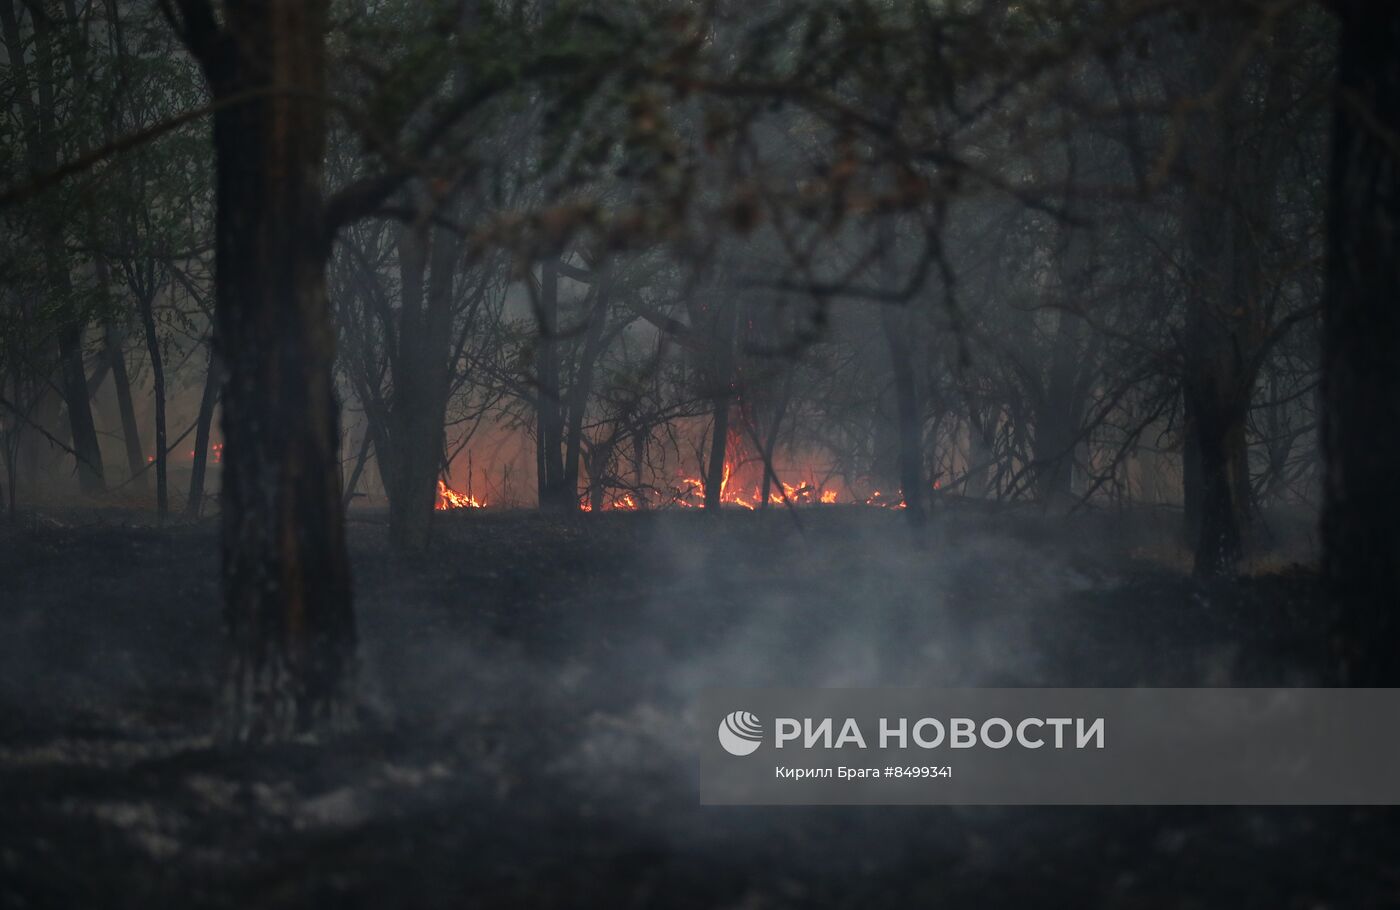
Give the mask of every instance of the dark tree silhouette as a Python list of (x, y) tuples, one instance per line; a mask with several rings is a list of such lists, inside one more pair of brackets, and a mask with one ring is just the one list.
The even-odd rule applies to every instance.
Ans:
[(341, 722), (349, 716), (355, 640), (338, 462), (338, 409), (332, 378), (334, 337), (324, 275), (333, 233), (325, 213), (321, 179), (326, 135), (325, 36), (328, 3), (323, 0), (260, 0), (226, 4), (221, 25), (209, 0), (182, 0), (167, 11), (182, 39), (201, 64), (215, 99), (216, 214), (215, 343), (227, 375), (223, 390), (222, 554), (225, 621), (228, 633), (225, 733), (235, 741), (275, 739)]
[[(68, 417), (81, 489), (87, 494), (105, 489), (102, 455), (91, 410), (82, 347), (85, 322), (69, 304), (75, 294), (64, 234), (64, 214), (54, 202), (45, 205), (38, 218), (44, 274), (49, 291), (70, 311), (57, 331), (60, 372), (59, 389)], [(22, 127), (26, 164), (35, 175), (53, 171), (59, 162), (60, 142), (56, 93), (59, 73), (57, 19), (45, 13), (33, 16), (34, 72), (30, 72), (20, 30), (18, 9), (12, 0), (0, 3), (0, 22)]]
[(1352, 683), (1394, 685), (1400, 676), (1400, 462), (1400, 244), (1400, 7), (1392, 3), (1349, 0), (1333, 4), (1341, 20), (1333, 130), (1324, 319), (1324, 416), (1325, 498), (1322, 520), (1325, 572), (1343, 597), (1348, 667)]

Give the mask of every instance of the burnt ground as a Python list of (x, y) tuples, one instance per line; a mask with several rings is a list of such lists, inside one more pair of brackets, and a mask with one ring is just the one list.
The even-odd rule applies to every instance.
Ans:
[(1057, 519), (947, 507), (923, 540), (911, 542), (895, 514), (856, 507), (764, 515), (612, 514), (565, 519), (492, 512), (443, 515), (431, 554), (408, 560), (387, 551), (381, 515), (357, 512), (350, 527), (363, 654), (361, 730), (333, 741), (250, 751), (220, 749), (209, 738), (220, 644), (214, 525), (153, 529), (117, 513), (58, 515), (0, 531), (0, 907), (476, 907), (1074, 906), (1338, 908), (1400, 906), (1400, 815), (1383, 809), (1131, 808), (723, 808), (698, 806), (686, 744), (689, 703), (705, 685), (1207, 685), (1328, 684), (1328, 607), (1312, 574), (1277, 557), (1240, 583), (1199, 588), (1184, 576), (1162, 520), (1105, 515)]

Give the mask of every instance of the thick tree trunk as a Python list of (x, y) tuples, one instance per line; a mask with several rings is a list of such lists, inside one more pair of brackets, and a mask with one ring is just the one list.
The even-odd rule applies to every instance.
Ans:
[(1081, 319), (1061, 310), (1058, 320), (1048, 377), (1035, 409), (1035, 432), (1033, 452), (1037, 499), (1046, 508), (1060, 508), (1073, 500), (1074, 450), (1080, 439), (1085, 404), (1080, 375), (1084, 353), (1080, 330)]
[(117, 400), (128, 464), (128, 475), (134, 490), (143, 491), (147, 489), (143, 449), (131, 394), (130, 382), (122, 348), (122, 335), (109, 320), (104, 327), (104, 343), (105, 353), (113, 378), (114, 390)]
[[(899, 483), (907, 521), (915, 529), (925, 526), (927, 493), (923, 478), (923, 425), (914, 355), (917, 332), (915, 321), (915, 300), (910, 300), (903, 307), (884, 303), (880, 308), (880, 322), (893, 378), (898, 446)], [(883, 254), (880, 265), (882, 285), (891, 289), (897, 285), (897, 255), (898, 239), (893, 222), (886, 217), (878, 227)]]
[(727, 448), (730, 400), (729, 395), (717, 395), (714, 399), (711, 436), (704, 480), (704, 509), (717, 511), (721, 507), (725, 482), (725, 463), (728, 456)]
[(1234, 573), (1243, 551), (1244, 534), (1249, 510), (1248, 466), (1244, 415), (1248, 399), (1241, 403), (1238, 390), (1219, 388), (1217, 373), (1207, 368), (1187, 377), (1185, 386), (1187, 439), (1197, 487), (1188, 493), (1194, 502), (1195, 536), (1194, 573), (1202, 577), (1226, 576)]
[(775, 406), (770, 425), (763, 441), (762, 456), (764, 468), (760, 494), (759, 509), (767, 509), (770, 503), (774, 477), (773, 462), (777, 444), (792, 396), (796, 371), (789, 370), (786, 376), (777, 402)]
[[(9, 520), (13, 522), (17, 516), (17, 500), (19, 444), (23, 427), (20, 414), (11, 413), (5, 416), (10, 428), (0, 435), (0, 455), (2, 455), (5, 473), (5, 482), (8, 493), (6, 508)], [(15, 408), (22, 407), (22, 383), (17, 369), (12, 372), (12, 379), (8, 397)], [(4, 392), (4, 378), (0, 375), (0, 392)]]
[(366, 465), (373, 438), (372, 434), (367, 430), (362, 438), (349, 479), (345, 482), (342, 497), (343, 508), (348, 510), (357, 492), (359, 481)]
[(166, 415), (166, 399), (163, 354), (161, 350), (153, 309), (153, 300), (148, 296), (141, 296), (139, 307), (148, 355), (151, 363), (155, 412), (155, 431), (156, 435), (155, 452), (157, 507), (159, 520), (163, 523), (168, 514), (168, 439)]
[[(453, 344), (456, 276), (463, 254), (460, 234), (433, 224), (444, 214), (448, 220), (460, 220), (460, 201), (433, 183), (426, 192), (412, 185), (403, 191), (404, 203), (416, 213), (412, 223), (403, 226), (399, 235), (400, 305), (396, 326), (389, 316), (382, 329), (385, 339), (397, 339), (397, 347), (389, 352), (393, 383), (387, 400), (364, 380), (358, 382), (369, 426), (343, 500), (347, 508), (372, 443), (389, 506), (390, 541), (396, 549), (409, 552), (423, 551), (430, 542), (438, 485), (445, 468), (446, 415), (455, 367)], [(458, 4), (459, 26), (468, 30), (478, 11), (477, 1)], [(470, 67), (459, 59), (453, 78), (455, 90), (462, 90)]]
[(577, 490), (569, 487), (565, 473), (563, 448), (564, 428), (560, 381), (559, 348), (559, 311), (557, 262), (551, 258), (541, 264), (538, 310), (538, 326), (539, 336), (536, 351), (537, 405), (537, 465), (539, 506), (545, 510), (571, 511), (577, 508)]
[(887, 373), (889, 366), (888, 344), (881, 324), (879, 340), (879, 352), (883, 361), (871, 374), (877, 388), (871, 413), (869, 480), (874, 488), (886, 494), (900, 485), (900, 437), (898, 417), (898, 403), (891, 374)]
[(729, 414), (734, 398), (735, 345), (738, 314), (738, 303), (729, 287), (722, 282), (716, 284), (711, 321), (712, 330), (710, 340), (713, 347), (710, 357), (709, 379), (713, 418), (707, 460), (704, 466), (704, 509), (716, 512), (720, 509), (725, 482), (725, 466), (728, 455)]
[[(82, 324), (70, 323), (60, 329), (58, 334), (61, 386), (76, 458), (80, 489), (87, 494), (102, 492), (106, 487), (101, 453), (88, 397), (82, 347)], [(66, 269), (63, 273), (66, 282)]]
[[(1092, 298), (1095, 252), (1092, 234), (1071, 222), (1060, 225), (1055, 256), (1059, 280), (1057, 293), (1062, 305), (1058, 312), (1048, 368), (1035, 405), (1035, 432), (1033, 452), (1037, 499), (1046, 510), (1069, 509), (1074, 502), (1075, 448), (1084, 440), (1083, 420), (1087, 402), (1093, 353), (1087, 343), (1085, 320), (1070, 309), (1074, 299)], [(1078, 198), (1077, 185), (1082, 160), (1091, 153), (1082, 137), (1072, 136), (1066, 143), (1065, 196), (1066, 212), (1081, 218), (1083, 202)]]
[(979, 409), (975, 405), (969, 406), (967, 424), (968, 443), (967, 452), (966, 482), (964, 486), (964, 495), (974, 498), (987, 498), (991, 493), (989, 480), (991, 472), (991, 463), (994, 456), (994, 441), (992, 423), (994, 415), (986, 417), (979, 413)]
[(202, 514), (212, 418), (218, 395), (219, 383), (219, 372), (218, 363), (211, 352), (196, 423), (196, 436), (190, 484), (185, 511), (186, 518), (193, 520), (199, 518)]
[[(584, 423), (589, 399), (591, 395), (596, 363), (601, 353), (602, 341), (606, 321), (609, 296), (608, 289), (602, 276), (598, 276), (583, 347), (568, 394), (564, 462), (564, 486), (570, 490), (577, 490), (583, 442)], [(590, 470), (590, 489), (601, 489)]]
[(395, 359), (394, 382), (388, 417), (387, 452), (376, 449), (390, 502), (390, 539), (400, 550), (417, 551), (427, 547), (443, 458), (451, 350), (451, 296), (458, 250), (451, 232), (443, 230), (430, 231), (425, 222), (404, 227), (399, 246), (402, 295), (398, 355)]
[(899, 439), (899, 462), (900, 484), (906, 518), (914, 528), (923, 527), (927, 519), (923, 473), (922, 428), (910, 332), (910, 315), (908, 310), (886, 304), (881, 306), (881, 320), (893, 371)]
[(606, 488), (604, 482), (607, 466), (611, 460), (613, 452), (613, 444), (609, 442), (599, 444), (589, 450), (587, 458), (587, 467), (589, 479), (588, 487), (589, 505), (592, 512), (597, 513), (604, 509)]
[[(1188, 316), (1183, 354), (1184, 452), (1188, 529), (1195, 543), (1194, 573), (1200, 577), (1233, 576), (1238, 569), (1250, 516), (1245, 425), (1254, 382), (1251, 360), (1255, 342), (1259, 288), (1256, 230), (1248, 221), (1261, 215), (1248, 185), (1259, 176), (1243, 173), (1244, 153), (1240, 129), (1243, 87), (1230, 85), (1220, 98), (1195, 117), (1195, 131), (1186, 153), (1192, 176), (1183, 227), (1188, 255)], [(1206, 34), (1203, 56), (1194, 73), (1196, 91), (1202, 94), (1218, 89), (1223, 68), (1238, 51), (1239, 32), (1220, 24)]]
[(641, 429), (637, 429), (632, 437), (632, 481), (635, 488), (639, 506), (644, 509), (650, 507), (644, 483), (645, 477), (645, 458), (647, 443), (647, 433)]
[(1321, 526), (1326, 574), (1345, 601), (1344, 635), (1349, 681), (1357, 685), (1400, 685), (1400, 434), (1400, 186), (1400, 159), (1394, 140), (1400, 133), (1400, 5), (1351, 0), (1337, 3), (1342, 19), (1332, 144), (1324, 322), (1324, 410), (1325, 499)]
[(206, 5), (185, 2), (188, 31), (218, 99), (245, 96), (214, 114), (216, 165), (216, 346), (227, 376), (222, 393), (223, 460), (222, 507), (223, 588), (229, 649), (225, 688), (225, 735), (236, 741), (262, 741), (343, 725), (350, 720), (355, 641), (338, 463), (338, 410), (332, 374), (334, 336), (324, 274), (331, 240), (324, 213), (321, 179), (325, 142), (325, 0), (266, 0), (226, 5), (222, 29)]
[[(135, 491), (143, 492), (147, 489), (144, 454), (131, 393), (130, 381), (124, 355), (125, 332), (117, 327), (113, 319), (109, 317), (103, 321), (104, 336), (103, 341), (105, 369), (111, 371), (127, 460), (129, 482)], [(106, 256), (100, 253), (94, 256), (94, 267), (99, 293), (106, 298), (110, 282), (110, 270)], [(89, 218), (89, 234), (95, 247), (101, 245), (95, 215)], [(88, 383), (90, 399), (96, 388), (91, 378)], [(86, 60), (82, 54), (75, 57), (80, 63)], [(86, 71), (84, 62), (79, 68), (80, 73)]]
[(1183, 381), (1182, 400), (1183, 411), (1181, 437), (1183, 519), (1181, 529), (1181, 543), (1194, 548), (1200, 538), (1202, 503), (1202, 483), (1200, 449), (1197, 437), (1195, 407), (1191, 396), (1186, 394)]

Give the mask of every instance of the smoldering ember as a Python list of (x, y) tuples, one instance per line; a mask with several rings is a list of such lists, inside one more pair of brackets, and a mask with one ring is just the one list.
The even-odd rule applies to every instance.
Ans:
[[(852, 690), (1387, 688), (1400, 673), (1400, 2), (1344, 0), (0, 0), (0, 907), (1132, 907), (1383, 907), (1396, 903), (1400, 815), (1383, 805), (1176, 807), (1172, 782), (1114, 762), (1136, 729), (1094, 701), (898, 702), (862, 715)], [(700, 716), (713, 692), (838, 689), (848, 700), (789, 702), (860, 715), (858, 738), (875, 750), (884, 713), (912, 768), (960, 770), (921, 789), (932, 800), (1015, 766), (1113, 769), (1161, 806), (770, 806), (744, 802), (744, 779), (702, 806), (711, 761), (759, 777), (812, 742), (849, 766), (885, 764), (832, 728), (776, 727), (757, 700)], [(877, 798), (884, 779), (836, 795)]]

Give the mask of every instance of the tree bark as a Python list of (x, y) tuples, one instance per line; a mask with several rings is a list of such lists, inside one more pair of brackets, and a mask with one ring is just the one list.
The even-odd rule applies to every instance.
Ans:
[(184, 517), (194, 521), (201, 516), (204, 502), (204, 491), (208, 458), (210, 433), (214, 408), (217, 403), (219, 384), (219, 373), (218, 364), (211, 350), (206, 376), (196, 423), (196, 436), (190, 483)]
[(774, 476), (773, 461), (778, 441), (792, 396), (796, 373), (790, 369), (785, 376), (781, 390), (771, 418), (771, 423), (763, 440), (762, 451), (764, 470), (761, 484), (759, 510), (766, 510), (769, 506)]
[(159, 521), (163, 523), (168, 515), (168, 444), (164, 364), (153, 309), (153, 299), (147, 294), (141, 296), (138, 302), (148, 355), (151, 363), (155, 412), (155, 430), (156, 434), (155, 453), (157, 508)]
[(1355, 685), (1400, 685), (1400, 492), (1400, 274), (1400, 160), (1394, 141), (1400, 134), (1400, 5), (1352, 0), (1335, 4), (1342, 19), (1333, 125), (1324, 313), (1323, 446), (1326, 465), (1321, 527), (1326, 575), (1344, 602), (1343, 637), (1348, 681)]
[[(82, 346), (83, 326), (79, 323), (70, 323), (60, 328), (58, 335), (61, 385), (75, 452), (80, 488), (86, 494), (100, 493), (106, 489), (102, 457), (88, 398)], [(66, 267), (62, 272), (64, 285), (68, 283)], [(50, 280), (56, 280), (56, 273), (50, 273)]]
[[(1243, 87), (1233, 84), (1194, 118), (1194, 132), (1186, 157), (1192, 176), (1183, 224), (1187, 252), (1188, 312), (1183, 348), (1184, 451), (1188, 530), (1195, 542), (1194, 573), (1199, 577), (1234, 576), (1242, 556), (1250, 502), (1245, 426), (1255, 375), (1252, 363), (1259, 296), (1257, 242), (1248, 220), (1256, 215), (1245, 185), (1257, 177), (1242, 172)], [(1233, 26), (1217, 25), (1207, 32), (1194, 73), (1193, 91), (1202, 95), (1218, 89), (1224, 66), (1238, 53), (1239, 31)]]
[[(588, 401), (591, 394), (596, 363), (601, 353), (603, 333), (606, 325), (609, 290), (602, 276), (597, 276), (593, 304), (590, 309), (583, 347), (568, 393), (564, 459), (564, 485), (566, 489), (577, 490), (583, 442), (583, 433)], [(593, 472), (590, 471), (590, 490), (602, 491), (600, 485), (593, 483)], [(593, 493), (589, 493), (591, 505)]]
[(927, 519), (923, 473), (922, 428), (910, 333), (908, 310), (884, 303), (881, 307), (881, 323), (889, 353), (893, 372), (899, 440), (899, 462), (900, 484), (906, 518), (913, 528), (923, 527)]
[(231, 102), (215, 111), (213, 127), (216, 163), (216, 350), (227, 374), (222, 392), (223, 466), (221, 502), (224, 613), (229, 649), (225, 678), (223, 735), (235, 741), (256, 742), (344, 726), (350, 721), (356, 638), (340, 490), (338, 414), (332, 371), (335, 338), (324, 276), (333, 234), (323, 206), (322, 173), (326, 134), (325, 71), (327, 0), (266, 0), (227, 4), (221, 26), (207, 0), (180, 0), (182, 37), (201, 62), (215, 98)]
[(389, 501), (391, 542), (402, 551), (420, 551), (428, 545), (445, 440), (445, 415), (450, 382), (452, 291), (459, 249), (450, 231), (429, 229), (425, 217), (421, 223), (403, 227), (399, 247), (402, 300), (398, 335), (399, 351), (394, 360), (393, 387), (389, 405), (386, 450), (376, 449)]
[[(880, 304), (880, 321), (892, 372), (898, 436), (898, 457), (899, 480), (905, 515), (911, 527), (917, 529), (926, 525), (926, 491), (923, 478), (923, 426), (914, 356), (914, 339), (917, 333), (915, 322), (915, 298), (902, 305)], [(880, 264), (881, 282), (887, 289), (897, 286), (898, 240), (894, 224), (886, 217), (878, 228), (883, 253)]]
[(565, 473), (563, 448), (564, 436), (564, 423), (561, 397), (559, 357), (559, 310), (557, 261), (551, 257), (541, 265), (538, 299), (538, 341), (536, 353), (537, 403), (537, 444), (538, 498), (541, 509), (560, 511), (571, 511), (577, 509), (577, 490), (569, 487)]
[(716, 511), (721, 508), (723, 494), (725, 483), (725, 464), (727, 457), (727, 446), (730, 399), (728, 395), (717, 395), (714, 399), (711, 437), (704, 481), (704, 508), (709, 511)]
[(738, 305), (733, 290), (720, 281), (713, 290), (717, 298), (712, 319), (710, 380), (713, 414), (710, 443), (704, 475), (704, 509), (716, 512), (720, 509), (725, 482), (725, 468), (729, 430), (729, 414), (734, 396), (735, 345), (738, 314)]
[(146, 491), (146, 480), (144, 455), (140, 437), (139, 425), (136, 419), (128, 374), (122, 349), (122, 334), (110, 320), (104, 326), (104, 344), (105, 352), (113, 378), (114, 390), (117, 400), (128, 464), (128, 472), (132, 487), (138, 491)]
[(1046, 508), (1060, 507), (1073, 500), (1074, 449), (1080, 438), (1085, 402), (1080, 374), (1085, 353), (1079, 330), (1082, 319), (1062, 309), (1059, 314), (1047, 380), (1035, 404), (1035, 432), (1033, 452), (1037, 499)]
[(367, 461), (373, 438), (372, 434), (366, 430), (359, 446), (350, 477), (345, 483), (342, 497), (343, 507), (348, 510), (357, 490), (359, 481)]
[(994, 412), (983, 416), (980, 406), (969, 402), (967, 414), (967, 433), (968, 439), (966, 477), (963, 495), (973, 498), (988, 498), (991, 494), (989, 479), (991, 474), (992, 460), (995, 453), (994, 422), (996, 416)]

